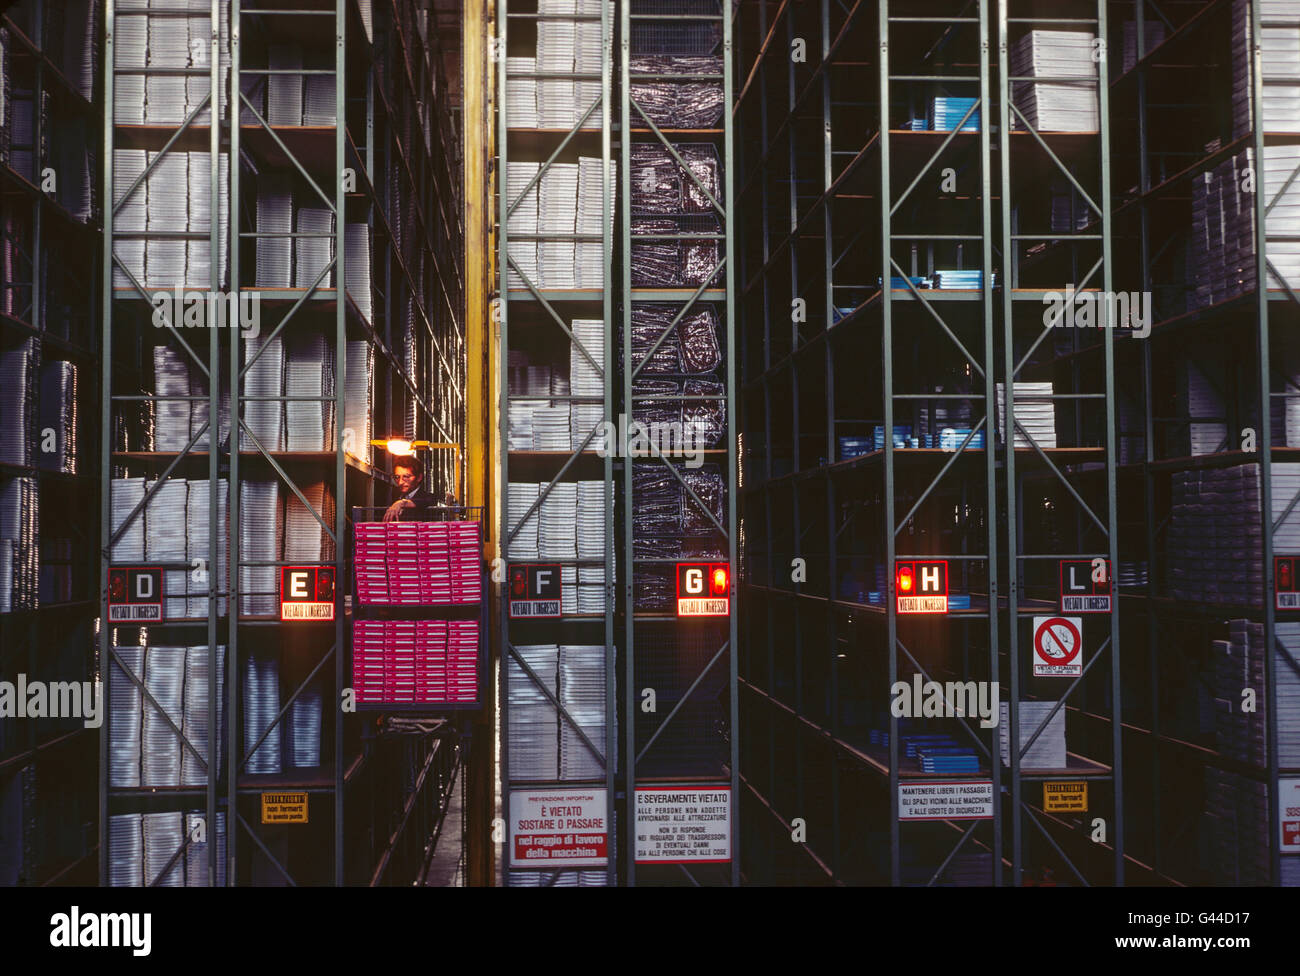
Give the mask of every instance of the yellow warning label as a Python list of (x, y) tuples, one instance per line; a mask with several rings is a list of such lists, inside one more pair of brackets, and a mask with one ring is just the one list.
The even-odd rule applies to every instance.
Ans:
[(1044, 812), (1086, 812), (1088, 808), (1088, 785), (1085, 780), (1075, 782), (1044, 782)]
[(262, 796), (261, 811), (261, 823), (266, 824), (308, 823), (308, 794), (304, 792), (263, 792)]

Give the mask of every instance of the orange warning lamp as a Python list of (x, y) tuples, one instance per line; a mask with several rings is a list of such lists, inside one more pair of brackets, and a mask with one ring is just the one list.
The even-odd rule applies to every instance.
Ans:
[(914, 584), (914, 578), (913, 569), (909, 566), (903, 566), (898, 568), (897, 579), (898, 590), (903, 593), (909, 593), (913, 590)]
[(711, 586), (713, 595), (722, 595), (726, 594), (728, 589), (729, 575), (727, 567), (723, 566), (717, 566), (712, 570), (711, 579)]

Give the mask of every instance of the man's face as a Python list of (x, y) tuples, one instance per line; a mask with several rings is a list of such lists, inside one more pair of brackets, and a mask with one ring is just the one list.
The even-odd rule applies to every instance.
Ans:
[(394, 470), (395, 479), (399, 489), (402, 494), (406, 494), (415, 488), (419, 482), (419, 478), (413, 468), (401, 466), (396, 466)]

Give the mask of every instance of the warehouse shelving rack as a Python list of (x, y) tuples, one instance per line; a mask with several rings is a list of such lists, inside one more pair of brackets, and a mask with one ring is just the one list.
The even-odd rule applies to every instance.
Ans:
[[(1115, 172), (1134, 190), (1115, 210), (1128, 239), (1127, 285), (1155, 293), (1151, 337), (1129, 358), (1133, 376), (1139, 376), (1144, 416), (1140, 456), (1120, 471), (1133, 489), (1132, 520), (1142, 522), (1150, 567), (1143, 591), (1123, 596), (1146, 642), (1145, 671), (1128, 677), (1142, 686), (1129, 695), (1135, 712), (1124, 715), (1130, 753), (1142, 758), (1134, 780), (1142, 791), (1133, 811), (1134, 851), (1161, 878), (1180, 883), (1282, 883), (1276, 796), (1279, 778), (1300, 772), (1279, 765), (1276, 668), (1294, 666), (1277, 637), (1277, 622), (1295, 619), (1292, 612), (1275, 610), (1272, 603), (1274, 538), (1272, 470), (1275, 463), (1300, 461), (1296, 445), (1278, 443), (1277, 415), (1293, 392), (1283, 368), (1294, 355), (1300, 298), (1269, 264), (1265, 216), (1277, 200), (1253, 191), (1254, 227), (1239, 294), (1198, 306), (1166, 285), (1181, 256), (1169, 243), (1192, 233), (1186, 200), (1197, 180), (1210, 183), (1218, 166), (1249, 151), (1251, 161), (1264, 159), (1266, 146), (1295, 145), (1300, 133), (1267, 132), (1257, 109), (1229, 115), (1212, 107), (1232, 86), (1234, 73), (1246, 73), (1249, 106), (1259, 106), (1273, 79), (1261, 76), (1261, 29), (1274, 26), (1267, 1), (1206, 0), (1171, 5), (1129, 0), (1111, 7), (1133, 25), (1136, 58), (1112, 70), (1110, 86), (1132, 150), (1116, 159)], [(1173, 571), (1165, 552), (1171, 515), (1171, 480), (1179, 475), (1254, 463), (1259, 466), (1262, 604), (1227, 605), (1179, 600), (1172, 592)], [(1262, 626), (1265, 649), (1262, 714), (1266, 761), (1254, 765), (1219, 751), (1214, 728), (1189, 713), (1179, 699), (1206, 696), (1211, 640), (1224, 637), (1229, 619), (1245, 619)], [(1236, 876), (1226, 876), (1205, 862), (1196, 819), (1208, 805), (1201, 778), (1209, 771), (1240, 777), (1241, 784), (1266, 788), (1267, 830), (1253, 823), (1239, 836), (1208, 839), (1230, 845), (1234, 862), (1244, 840), (1266, 852), (1267, 868), (1257, 874), (1245, 865)], [(1170, 411), (1165, 378), (1183, 368), (1203, 368), (1221, 384), (1226, 440), (1210, 453), (1190, 454), (1175, 436), (1199, 418), (1180, 402)], [(1248, 12), (1248, 36), (1236, 39), (1236, 13)], [(1173, 684), (1169, 669), (1176, 662), (1189, 673), (1189, 681)], [(1256, 190), (1265, 186), (1265, 168), (1254, 165)], [(1247, 429), (1256, 432), (1253, 451), (1242, 444)]]
[[(511, 705), (508, 675), (513, 662), (556, 708), (560, 723), (568, 722), (603, 762), (608, 824), (616, 822), (615, 775), (617, 697), (614, 586), (614, 459), (610, 452), (598, 452), (604, 436), (600, 425), (583, 434), (579, 448), (564, 452), (511, 451), (509, 429), (511, 399), (537, 400), (510, 390), (509, 352), (516, 346), (512, 334), (531, 344), (565, 339), (580, 346), (569, 323), (599, 308), (604, 324), (602, 423), (615, 420), (611, 329), (614, 318), (613, 251), (614, 192), (611, 185), (613, 90), (612, 33), (615, 13), (612, 2), (599, 3), (600, 14), (539, 14), (537, 3), (497, 0), (493, 59), (496, 63), (497, 233), (498, 395), (500, 556), (508, 565), (534, 562), (509, 556), (517, 528), (511, 525), (509, 504), (512, 472), (522, 472), (541, 485), (537, 501), (519, 519), (518, 526), (540, 516), (542, 502), (569, 473), (604, 481), (605, 602), (604, 613), (567, 615), (555, 620), (511, 621), (508, 598), (500, 600), (500, 776), (505, 816), (509, 816), (510, 790), (525, 785), (571, 785), (573, 781), (534, 784), (520, 780), (511, 773), (509, 739)], [(599, 152), (602, 175), (602, 289), (561, 289), (544, 287), (528, 278), (509, 255), (509, 216), (531, 191), (540, 194), (541, 181), (554, 163), (575, 151)], [(514, 647), (525, 639), (563, 644), (567, 639), (605, 646), (606, 699), (606, 735), (603, 743), (594, 743)], [(603, 42), (600, 72), (510, 71), (508, 61), (512, 39), (520, 51), (534, 35), (541, 19), (601, 24)], [(546, 79), (600, 82), (600, 97), (590, 105), (579, 107), (579, 119), (568, 129), (527, 128), (512, 125), (508, 104), (513, 81)], [(541, 162), (538, 173), (515, 199), (508, 199), (510, 164), (525, 156)], [(606, 881), (611, 886), (619, 879), (614, 829), (610, 826)], [(582, 234), (539, 233), (528, 238), (567, 241), (590, 240)], [(592, 565), (590, 561), (540, 559), (535, 561), (573, 566)], [(501, 871), (508, 880), (511, 871), (508, 835)], [(547, 399), (585, 403), (588, 398), (571, 394)], [(596, 113), (600, 115), (600, 128), (585, 128)], [(511, 288), (511, 272), (518, 274), (523, 287)], [(584, 349), (588, 362), (597, 363)]]
[[(246, 366), (240, 329), (227, 338), (210, 328), (206, 350), (186, 350), (209, 378), (208, 417), (218, 418), (226, 376), (233, 435), (246, 435), (253, 448), (194, 451), (197, 433), (182, 452), (110, 451), (116, 405), (135, 401), (153, 405), (165, 398), (115, 393), (130, 378), (116, 362), (115, 332), (137, 337), (130, 314), (148, 294), (140, 285), (115, 294), (110, 273), (104, 276), (102, 465), (103, 573), (110, 566), (109, 489), (113, 471), (206, 473), (207, 480), (230, 479), (229, 526), (219, 524), (216, 491), (211, 494), (208, 517), (208, 552), (229, 531), (228, 589), (219, 591), (215, 572), (208, 575), (207, 644), (227, 646), (226, 700), (217, 702), (215, 670), (210, 673), (207, 755), (215, 757), (218, 708), (227, 718), (224, 769), (210, 762), (204, 789), (109, 788), (106, 725), (101, 744), (101, 879), (108, 880), (107, 820), (110, 812), (205, 807), (210, 839), (217, 810), (227, 812), (227, 884), (249, 882), (239, 851), (247, 839), (272, 883), (361, 883), (385, 876), (372, 867), (377, 858), (392, 859), (375, 831), (362, 830), (371, 811), (360, 787), (389, 781), (374, 738), (361, 736), (360, 721), (334, 709), (346, 684), (351, 609), (344, 598), (349, 504), (385, 504), (397, 496), (388, 461), (364, 462), (357, 432), (344, 429), (346, 341), (359, 338), (371, 344), (376, 367), (371, 391), (374, 434), (458, 445), (464, 438), (464, 289), (458, 139), (453, 130), (442, 53), (427, 9), (401, 0), (373, 4), (346, 0), (271, 4), (213, 2), (209, 11), (109, 6), (106, 62), (112, 66), (114, 9), (153, 16), (229, 18), (230, 34), (213, 31), (205, 67), (178, 70), (209, 77), (209, 90), (226, 96), (215, 114), (211, 95), (180, 127), (113, 123), (113, 70), (106, 71), (104, 249), (113, 254), (113, 149), (141, 145), (160, 151), (206, 147), (212, 158), (228, 152), (230, 169), (229, 288), (237, 296), (254, 290), (275, 321), (262, 324), (262, 337), (317, 326), (334, 339), (335, 393), (319, 399), (334, 406), (334, 442), (326, 451), (277, 451), (257, 442), (242, 421), (245, 405), (259, 399), (245, 390)], [(310, 509), (334, 543), (335, 621), (295, 625), (240, 612), (239, 568), (257, 564), (240, 558), (240, 486), (250, 474), (282, 482)], [(289, 707), (315, 679), (323, 679), (322, 767), (274, 774), (248, 775), (240, 730), (240, 653), (271, 641), (312, 658), (265, 735), (277, 734)], [(259, 287), (242, 253), (259, 234), (245, 210), (241, 182), (263, 168), (296, 173), (333, 215), (332, 261), (306, 290)], [(244, 89), (274, 73), (335, 78), (333, 122), (316, 126), (270, 125)], [(256, 795), (267, 789), (309, 793), (313, 838), (328, 837), (332, 853), (326, 862), (300, 852), (285, 866), (254, 827)], [(372, 251), (373, 321), (346, 292), (345, 227), (353, 221), (367, 225)], [(268, 69), (256, 46), (293, 40), (320, 54), (324, 69)], [(449, 452), (436, 455), (428, 466), (427, 488), (460, 496), (459, 459)], [(332, 525), (306, 501), (300, 486), (306, 478), (324, 479), (335, 503)], [(214, 213), (208, 239), (213, 291), (219, 291), (221, 229)], [(101, 659), (108, 670), (113, 627), (101, 630)], [(204, 623), (168, 621), (156, 630), (184, 632)], [(216, 843), (208, 843), (209, 876), (216, 878)], [(205, 108), (216, 121), (196, 126), (195, 117)], [(218, 198), (218, 171), (212, 166), (211, 200)], [(425, 738), (426, 761), (439, 745)], [(324, 798), (330, 812), (321, 817), (315, 804)], [(336, 286), (323, 285), (332, 270)]]
[[(1047, 292), (1063, 288), (1083, 246), (1102, 253), (1093, 271), (1109, 276), (1109, 221), (1097, 220), (1081, 232), (1030, 235), (1011, 208), (1043, 176), (1070, 176), (1087, 158), (1097, 184), (1086, 193), (1108, 212), (1106, 112), (1099, 132), (1056, 134), (1011, 127), (1009, 47), (1026, 29), (1062, 26), (1105, 34), (1105, 9), (1081, 3), (1048, 16), (1005, 2), (898, 4), (861, 2), (849, 5), (766, 3), (742, 7), (743, 83), (735, 114), (758, 139), (743, 146), (740, 200), (746, 223), (742, 293), (745, 447), (742, 466), (746, 595), (766, 603), (743, 640), (745, 829), (768, 857), (746, 859), (746, 877), (760, 882), (795, 879), (811, 883), (942, 883), (963, 849), (979, 856), (962, 874), (976, 883), (1036, 883), (1048, 866), (1084, 882), (1122, 876), (1122, 828), (1109, 816), (1113, 875), (1066, 824), (1028, 806), (1024, 784), (1053, 778), (1110, 783), (1120, 807), (1122, 762), (1118, 744), (1090, 743), (1108, 762), (1071, 755), (1062, 770), (1002, 768), (997, 737), (969, 723), (955, 735), (979, 753), (980, 779), (995, 781), (990, 831), (979, 822), (918, 825), (898, 821), (899, 784), (922, 777), (918, 765), (902, 758), (887, 691), (906, 669), (933, 679), (1000, 680), (1011, 708), (1010, 741), (1017, 742), (1024, 618), (1052, 608), (1041, 572), (1048, 560), (1108, 556), (1115, 566), (1114, 434), (1085, 435), (1078, 415), (1070, 447), (1003, 446), (994, 440), (999, 412), (1016, 431), (1012, 379), (1049, 370), (1055, 405), (1114, 399), (1113, 369), (1063, 376), (1032, 355)], [(970, 592), (970, 608), (951, 610), (941, 623), (899, 620), (893, 577), (896, 558), (947, 558), (953, 593)], [(970, 404), (954, 444), (896, 448), (894, 424), (922, 418), (924, 402)], [(1072, 545), (1042, 536), (1024, 517), (1025, 498), (1044, 499), (1050, 491), (1079, 508)], [(1099, 711), (1117, 710), (1118, 623), (1089, 665)], [(947, 131), (916, 124), (919, 99), (930, 93), (966, 96)], [(917, 279), (945, 259), (979, 272), (977, 289), (927, 289)], [(878, 425), (874, 448), (845, 457), (839, 438), (871, 432)], [(1051, 242), (1059, 255), (1055, 272), (1019, 252)], [(1104, 465), (1105, 483), (1088, 487), (1085, 467)], [(959, 530), (944, 538), (944, 507)], [(805, 303), (785, 329), (786, 308)], [(888, 737), (868, 740), (869, 726)]]
[[(23, 81), (32, 103), (31, 172), (20, 173), (6, 160), (0, 160), (0, 212), (26, 223), (28, 247), (18, 246), (26, 269), (0, 281), (0, 307), (6, 295), (14, 300), (10, 312), (0, 312), (0, 339), (5, 345), (35, 340), (40, 363), (61, 360), (76, 365), (79, 401), (94, 402), (98, 353), (91, 339), (99, 264), (96, 251), (99, 220), (92, 187), (87, 185), (89, 212), (74, 213), (63, 203), (61, 186), (74, 178), (61, 168), (55, 142), (64, 138), (90, 152), (97, 140), (96, 95), (69, 76), (65, 33), (96, 21), (93, 4), (52, 4), (42, 0), (25, 0), (0, 16), (7, 43), (1, 74)], [(58, 514), (74, 508), (81, 493), (98, 481), (92, 423), (80, 423), (75, 474), (40, 465), (0, 465), (0, 480), (34, 477), (42, 510), (40, 540), (57, 532), (77, 534), (70, 557), (71, 598), (0, 613), (0, 673), (11, 682), (19, 673), (49, 681), (93, 681), (94, 580), (97, 571), (90, 543), (96, 536), (95, 522), (59, 521)], [(24, 776), (35, 776), (38, 834), (25, 840), (23, 884), (83, 883), (93, 873), (95, 804), (91, 788), (50, 789), (56, 777), (89, 785), (95, 761), (95, 733), (77, 720), (29, 720), (10, 724), (11, 735), (0, 749), (0, 786), (8, 786)], [(54, 169), (55, 189), (46, 186), (45, 167)], [(101, 48), (97, 37), (88, 54), (98, 58)], [(13, 100), (6, 106), (7, 122), (13, 125)], [(21, 424), (21, 418), (6, 418), (6, 423)]]
[[(726, 447), (703, 451), (705, 459), (720, 465), (724, 517), (720, 521), (681, 474), (685, 460), (654, 447), (649, 457), (624, 459), (617, 506), (621, 519), (624, 655), (623, 767), (625, 790), (626, 883), (669, 884), (685, 881), (691, 884), (740, 884), (739, 778), (738, 623), (745, 605), (734, 582), (739, 557), (735, 343), (736, 279), (734, 168), (734, 133), (729, 111), (734, 97), (732, 11), (720, 0), (673, 3), (624, 1), (619, 4), (620, 127), (619, 214), (621, 233), (622, 413), (631, 421), (638, 408), (663, 397), (636, 393), (633, 381), (684, 317), (705, 302), (717, 307), (725, 354), (721, 375), (722, 395), (672, 396), (674, 400), (725, 404)], [(649, 557), (636, 554), (634, 514), (638, 508), (633, 476), (639, 465), (666, 469), (683, 489), (683, 505), (703, 512), (717, 531), (711, 537), (728, 566), (729, 613), (724, 622), (688, 621), (666, 613), (637, 609), (637, 577), (669, 569), (689, 557)], [(731, 823), (730, 860), (724, 865), (673, 864), (637, 866), (637, 823), (633, 814), (638, 788), (653, 785), (715, 786), (728, 791)], [(633, 147), (642, 142), (663, 150), (711, 206), (707, 215), (720, 221), (719, 233), (700, 232), (681, 225), (677, 234), (646, 234), (634, 232), (633, 205)], [(632, 94), (635, 84), (673, 79), (723, 82), (723, 117), (718, 127), (660, 129)], [(633, 285), (633, 241), (663, 239), (717, 241), (720, 258), (695, 287), (656, 288)], [(688, 706), (699, 703), (712, 687), (728, 713), (713, 730), (722, 759), (707, 773), (671, 761), (647, 771), (645, 759), (675, 720), (682, 726)], [(670, 44), (680, 52), (699, 55), (711, 34), (722, 60), (722, 77), (684, 72), (661, 75), (633, 69), (634, 56), (660, 53), (640, 45)], [(639, 359), (633, 343), (632, 306), (639, 302), (669, 303), (678, 309), (671, 324)], [(669, 712), (647, 720), (639, 709), (644, 687), (672, 661), (675, 683), (684, 686)], [(679, 147), (689, 142), (714, 144), (722, 167), (719, 200), (683, 160)]]

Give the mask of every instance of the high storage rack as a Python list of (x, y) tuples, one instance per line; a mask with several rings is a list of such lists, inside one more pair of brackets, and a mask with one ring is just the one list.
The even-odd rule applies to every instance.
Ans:
[(1125, 674), (1125, 745), (1135, 790), (1130, 807), (1130, 850), (1160, 876), (1185, 884), (1300, 884), (1300, 859), (1280, 852), (1279, 783), (1299, 775), (1300, 645), (1295, 610), (1274, 608), (1274, 557), (1296, 553), (1298, 451), (1300, 278), (1295, 259), (1300, 132), (1296, 54), (1300, 53), (1300, 5), (1270, 0), (1223, 0), (1166, 5), (1137, 2), (1112, 5), (1112, 51), (1123, 19), (1124, 60), (1110, 63), (1115, 135), (1117, 266), (1126, 269), (1117, 287), (1152, 293), (1150, 339), (1127, 348), (1119, 364), (1136, 406), (1120, 473), (1122, 512), (1148, 562), (1123, 600), (1129, 641), (1147, 649)]
[[(1117, 564), (1113, 348), (1117, 330), (1106, 329), (1091, 369), (1068, 357), (1077, 333), (1043, 327), (1054, 293), (1111, 290), (1106, 90), (1099, 90), (1093, 39), (1107, 36), (1106, 5), (998, 2), (863, 3), (758, 3), (738, 8), (740, 94), (733, 112), (745, 138), (740, 160), (743, 477), (743, 595), (766, 609), (746, 616), (741, 646), (743, 812), (749, 880), (905, 884), (1123, 883), (1122, 757), (1116, 737), (1083, 727), (1077, 714), (1111, 716), (1118, 711), (1118, 614), (1084, 619), (1081, 678), (1032, 676), (1031, 618), (1056, 613), (1058, 562), (1069, 558)], [(1002, 714), (924, 718), (895, 711), (897, 682), (998, 682)], [(993, 782), (981, 820), (905, 821), (899, 791), (919, 782)], [(918, 560), (945, 563), (950, 601), (943, 617), (899, 614), (896, 566)], [(1087, 817), (1044, 813), (1040, 782), (1086, 780), (1090, 794)], [(941, 736), (944, 752), (914, 756), (918, 735)], [(1068, 47), (1060, 77), (1050, 69), (1057, 44)], [(1094, 817), (1107, 827), (1094, 843)]]
[[(105, 623), (99, 639), (110, 709), (101, 740), (101, 880), (107, 884), (380, 883), (417, 876), (421, 854), (390, 826), (373, 798), (394, 795), (407, 812), (422, 804), (440, 738), (417, 734), (388, 749), (344, 705), (351, 607), (344, 598), (348, 505), (385, 505), (396, 497), (389, 458), (370, 443), (393, 437), (456, 445), (464, 433), (460, 165), (438, 40), (427, 7), (407, 2), (144, 4), (118, 1), (107, 10), (104, 157), (104, 248), (113, 265), (103, 285), (102, 577), (106, 595), (115, 568), (164, 564), (164, 620), (144, 628)], [(280, 622), (279, 566), (305, 564), (334, 569), (333, 622)], [(235, 314), (221, 327), (190, 329), (189, 306), (159, 299), (179, 288), (224, 299)], [(308, 794), (306, 825), (263, 826), (259, 802), (267, 792)], [(443, 451), (430, 456), (425, 488), (460, 497), (458, 457)]]
[[(96, 398), (98, 353), (93, 338), (97, 297), (99, 201), (94, 180), (98, 156), (97, 71), (101, 49), (102, 4), (88, 0), (63, 4), (28, 0), (9, 6), (0, 20), (0, 374), (2, 378), (0, 458), (0, 678), (6, 681), (94, 682), (95, 518), (73, 519), (89, 489), (97, 484), (93, 421), (81, 411)], [(36, 718), (5, 718), (0, 731), (0, 885), (92, 882), (96, 811), (94, 781), (96, 733), (76, 717)]]
[[(498, 197), (500, 496), (500, 553), (510, 566), (559, 565), (565, 595), (557, 618), (511, 620), (509, 593), (502, 603), (500, 671), (501, 780), (507, 817), (512, 790), (538, 785), (585, 782), (605, 791), (607, 822), (614, 820), (617, 695), (615, 689), (613, 455), (603, 450), (605, 424), (614, 418), (610, 326), (614, 318), (613, 240), (615, 162), (612, 150), (612, 37), (616, 12), (613, 3), (498, 0), (496, 17)], [(561, 657), (570, 648), (585, 648), (587, 670), (604, 671), (603, 693), (595, 709), (577, 714), (560, 685)], [(618, 877), (612, 827), (607, 867), (538, 872), (513, 870), (509, 836), (502, 866), (508, 884), (615, 884)], [(548, 557), (539, 534), (555, 525), (566, 551)], [(534, 417), (538, 406), (557, 423), (550, 439), (536, 438)], [(580, 755), (577, 775), (560, 768), (561, 741)], [(578, 603), (582, 584), (589, 597)]]
[[(504, 2), (499, 3), (498, 183), (501, 322), (502, 555), (512, 567), (541, 562), (572, 566), (559, 619), (511, 620), (508, 598), (502, 605), (503, 803), (515, 790), (576, 784), (605, 787), (610, 819), (610, 856), (603, 872), (512, 869), (506, 852), (509, 884), (728, 884), (739, 879), (733, 833), (730, 863), (637, 864), (636, 790), (677, 785), (728, 789), (733, 824), (736, 792), (735, 601), (728, 620), (682, 621), (675, 616), (674, 565), (684, 560), (736, 565), (732, 376), (731, 128), (723, 108), (731, 96), (730, 23), (720, 2)], [(635, 420), (700, 431), (701, 443), (670, 442), (636, 457), (622, 439)], [(567, 337), (568, 381), (548, 343)], [(591, 691), (603, 666), (604, 693), (599, 705)], [(553, 431), (568, 406), (567, 439)], [(581, 702), (572, 701), (566, 688), (589, 689)], [(603, 553), (593, 549), (597, 524), (603, 528)]]

